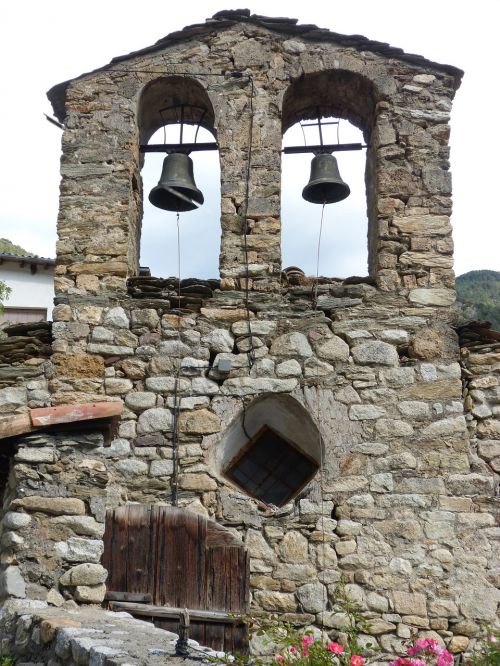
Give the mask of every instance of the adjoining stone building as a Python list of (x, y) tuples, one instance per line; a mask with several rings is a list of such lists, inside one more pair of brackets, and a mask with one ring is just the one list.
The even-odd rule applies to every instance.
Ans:
[[(1, 546), (4, 596), (63, 603), (101, 603), (106, 591), (106, 572), (102, 566), (106, 512), (127, 504), (176, 506), (209, 518), (243, 543), (250, 557), (251, 609), (276, 612), (299, 624), (321, 626), (333, 634), (344, 621), (335, 608), (335, 587), (343, 575), (350, 595), (358, 600), (382, 649), (380, 664), (403, 649), (405, 640), (421, 632), (435, 636), (457, 653), (466, 650), (483, 622), (494, 622), (499, 602), (495, 515), (500, 432), (499, 352), (494, 342), (485, 354), (472, 354), (467, 371), (462, 370), (452, 308), (455, 298), (450, 217), (449, 114), (463, 72), (375, 41), (239, 11), (226, 11), (49, 91), (55, 114), (64, 125), (52, 351), (51, 358), (21, 359), (4, 375), (0, 411), (16, 415), (3, 430), (5, 459), (8, 463)], [(318, 116), (346, 118), (362, 130), (367, 144), (366, 174), (369, 278), (319, 280), (282, 272), (280, 246), (280, 169), (283, 132), (298, 121)], [(158, 128), (177, 119), (167, 109), (184, 104), (203, 109), (202, 124), (216, 136), (221, 166), (221, 228), (220, 279), (175, 281), (138, 276), (142, 205), (141, 148)], [(107, 537), (105, 563), (118, 556)]]

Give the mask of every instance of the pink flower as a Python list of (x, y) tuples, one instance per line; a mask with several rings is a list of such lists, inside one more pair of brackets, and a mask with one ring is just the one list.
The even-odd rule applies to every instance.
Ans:
[(389, 666), (414, 666), (415, 662), (409, 660), (403, 657), (400, 657), (395, 660), (396, 661), (390, 662)]
[(302, 638), (302, 647), (305, 648), (309, 647), (314, 642), (314, 638), (312, 636), (308, 635), (307, 635)]
[(454, 659), (452, 655), (448, 651), (444, 649), (438, 656), (437, 658), (436, 665), (439, 666), (449, 666), (449, 665), (454, 663)]
[(365, 663), (365, 659), (364, 661), (363, 657), (357, 655), (353, 655), (350, 660), (350, 666), (363, 666)]
[(295, 654), (299, 651), (298, 650), (296, 646), (291, 646), (290, 648), (290, 652), (293, 654)]
[(334, 642), (327, 644), (327, 650), (335, 654), (340, 654), (344, 652), (344, 647), (338, 643)]
[(275, 656), (275, 661), (279, 663), (283, 661), (284, 661), (284, 656), (280, 654), (279, 654)]

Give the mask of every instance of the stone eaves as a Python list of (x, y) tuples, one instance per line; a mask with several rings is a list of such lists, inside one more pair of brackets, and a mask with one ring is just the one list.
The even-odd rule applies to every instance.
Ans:
[(109, 64), (97, 69), (56, 85), (49, 90), (47, 95), (52, 104), (55, 116), (62, 122), (65, 116), (65, 100), (67, 88), (72, 81), (106, 70), (122, 62), (144, 55), (158, 51), (175, 44), (215, 33), (229, 28), (238, 23), (249, 23), (276, 32), (312, 41), (330, 41), (345, 47), (372, 52), (385, 57), (393, 58), (419, 66), (431, 68), (454, 77), (455, 89), (460, 86), (463, 71), (453, 66), (433, 62), (419, 55), (405, 53), (401, 48), (393, 47), (386, 43), (372, 40), (360, 35), (344, 35), (310, 24), (298, 24), (297, 19), (278, 17), (268, 17), (250, 13), (249, 9), (222, 10), (203, 23), (195, 24), (169, 34), (152, 45), (125, 55), (113, 58)]

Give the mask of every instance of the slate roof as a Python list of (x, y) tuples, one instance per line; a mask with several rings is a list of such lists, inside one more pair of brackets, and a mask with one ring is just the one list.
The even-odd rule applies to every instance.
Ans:
[(31, 255), (12, 255), (4, 253), (0, 253), (0, 264), (6, 261), (9, 262), (24, 262), (28, 264), (47, 265), (55, 265), (56, 261), (55, 259)]
[(463, 71), (453, 66), (433, 62), (419, 55), (405, 53), (402, 49), (393, 47), (386, 43), (370, 40), (360, 35), (342, 35), (312, 24), (298, 24), (298, 19), (279, 17), (268, 17), (250, 13), (249, 9), (222, 10), (203, 23), (195, 24), (169, 34), (152, 45), (125, 55), (114, 57), (108, 65), (56, 85), (48, 91), (47, 95), (52, 104), (56, 116), (60, 121), (64, 121), (65, 113), (64, 106), (67, 86), (73, 81), (88, 75), (104, 71), (110, 67), (138, 56), (154, 52), (181, 42), (219, 32), (238, 23), (249, 23), (273, 31), (313, 41), (330, 41), (341, 45), (371, 52), (440, 71), (453, 77), (456, 90), (460, 85)]

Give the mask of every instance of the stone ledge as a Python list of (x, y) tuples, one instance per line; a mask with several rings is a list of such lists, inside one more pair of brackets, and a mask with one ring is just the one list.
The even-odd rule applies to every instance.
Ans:
[(173, 666), (198, 663), (200, 654), (215, 655), (211, 649), (191, 646), (192, 658), (181, 659), (175, 655), (176, 634), (157, 628), (150, 623), (133, 618), (128, 613), (107, 611), (98, 608), (74, 609), (50, 608), (42, 601), (10, 601), (5, 603), (0, 610), (0, 632), (4, 653), (14, 656), (16, 661), (66, 665), (77, 664), (84, 666), (112, 666), (148, 664), (148, 666), (163, 666), (167, 662)]

